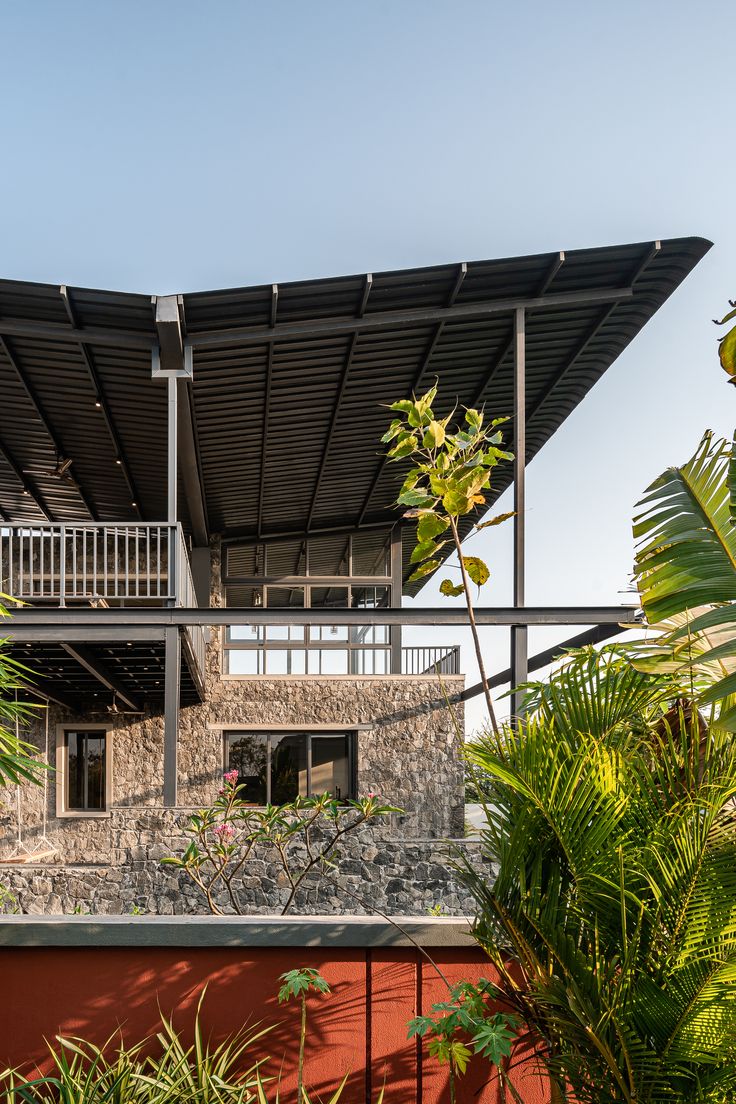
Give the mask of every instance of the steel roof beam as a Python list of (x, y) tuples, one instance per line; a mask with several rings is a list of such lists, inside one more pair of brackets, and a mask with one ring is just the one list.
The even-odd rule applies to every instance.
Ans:
[[(15, 629), (36, 627), (39, 641), (44, 631), (63, 631), (68, 627), (81, 627), (98, 634), (110, 631), (110, 626), (136, 629), (147, 626), (159, 629), (173, 625), (185, 626), (202, 625), (207, 626), (251, 623), (282, 624), (335, 624), (336, 616), (340, 624), (380, 625), (467, 625), (467, 614), (463, 607), (441, 607), (313, 609), (298, 608), (228, 607), (191, 608), (179, 607), (58, 608), (53, 610), (25, 607), (14, 612), (12, 621), (4, 633), (10, 637)], [(633, 605), (615, 606), (566, 606), (480, 607), (475, 610), (475, 621), (481, 625), (509, 626), (514, 625), (554, 625), (639, 624), (640, 609)]]
[(64, 642), (62, 646), (65, 651), (103, 685), (132, 710), (136, 712), (143, 712), (142, 706), (138, 698), (132, 695), (120, 678), (109, 669), (107, 665), (88, 648), (84, 644)]
[[(420, 366), (415, 376), (412, 386), (412, 394), (416, 394), (420, 389), (444, 329), (445, 321), (441, 321), (437, 326), (426, 350)], [(370, 502), (386, 467), (388, 462), (388, 457), (384, 454), (379, 461), (377, 469), (363, 503), (358, 520), (358, 524), (362, 523), (367, 513)], [(457, 275), (447, 303), (446, 309), (452, 309), (467, 274), (467, 263), (463, 262), (459, 266)]]
[(120, 347), (151, 351), (158, 343), (154, 335), (138, 334), (129, 330), (111, 330), (103, 328), (70, 328), (62, 323), (43, 323), (21, 318), (7, 317), (0, 319), (0, 329), (5, 335), (33, 337), (46, 340), (73, 341), (79, 343)]
[[(135, 509), (139, 520), (144, 520), (140, 505), (140, 500), (123, 444), (116, 427), (102, 381), (91, 353), (83, 341), (78, 341), (78, 347), (89, 376), (95, 396), (95, 402), (99, 404), (115, 451), (116, 462), (118, 461), (130, 495), (131, 504), (135, 503)], [(60, 285), (60, 294), (73, 331), (78, 331), (78, 326), (73, 302), (68, 286)]]
[[(4, 336), (0, 332), (0, 350), (13, 369), (53, 446), (56, 456), (57, 462), (66, 457), (66, 453), (29, 377), (18, 361), (17, 355)], [(75, 485), (69, 484), (77, 493), (85, 509), (89, 513), (91, 520), (98, 521), (98, 516), (94, 508), (85, 495), (82, 489), (75, 481)]]
[(31, 498), (46, 520), (52, 523), (56, 521), (43, 496), (32, 481), (28, 480), (17, 461), (4, 443), (0, 440), (0, 455), (6, 462), (21, 485), (24, 494)]
[(283, 322), (274, 326), (258, 326), (206, 331), (188, 336), (187, 343), (195, 349), (232, 344), (254, 344), (329, 336), (338, 334), (415, 325), (429, 325), (447, 322), (480, 320), (498, 314), (510, 314), (520, 307), (529, 310), (543, 308), (561, 308), (627, 300), (633, 298), (633, 288), (628, 286), (621, 288), (602, 288), (486, 301), (435, 308), (419, 308), (377, 312), (361, 317), (324, 319), (302, 322)]
[[(327, 437), (321, 457), (309, 510), (306, 526), (308, 531), (311, 527), (324, 473), (331, 449), (334, 431), (339, 417), (341, 403), (346, 388), (356, 346), (360, 335), (356, 330), (350, 337), (342, 373), (333, 408)], [(363, 317), (366, 308), (373, 283), (373, 274), (367, 273), (365, 280), (363, 290), (357, 313), (358, 318)]]

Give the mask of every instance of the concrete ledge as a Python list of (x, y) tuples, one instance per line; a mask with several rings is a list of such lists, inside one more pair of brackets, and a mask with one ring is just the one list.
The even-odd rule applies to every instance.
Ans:
[(412, 939), (423, 948), (464, 948), (476, 945), (470, 933), (471, 919), (454, 917), (396, 917), (396, 925), (378, 917), (363, 916), (323, 917), (315, 916), (284, 918), (277, 916), (96, 916), (11, 916), (0, 918), (0, 949), (14, 947), (107, 947), (111, 946), (160, 947), (346, 947), (359, 948), (412, 946)]

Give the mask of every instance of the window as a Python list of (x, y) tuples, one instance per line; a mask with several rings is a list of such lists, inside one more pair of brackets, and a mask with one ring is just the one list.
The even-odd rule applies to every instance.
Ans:
[(238, 770), (238, 784), (245, 787), (243, 796), (248, 803), (258, 805), (287, 803), (300, 796), (318, 795), (327, 792), (339, 799), (348, 799), (354, 796), (354, 733), (309, 733), (290, 731), (286, 732), (246, 732), (228, 733), (225, 738), (225, 754), (226, 770)]
[(84, 815), (105, 814), (110, 802), (111, 737), (107, 728), (87, 727), (62, 729), (57, 744), (57, 812), (70, 815)]

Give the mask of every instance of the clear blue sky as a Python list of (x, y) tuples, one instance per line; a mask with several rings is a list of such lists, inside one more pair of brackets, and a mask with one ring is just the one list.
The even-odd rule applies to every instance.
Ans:
[[(733, 114), (736, 86), (731, 55), (736, 19), (733, 3), (639, 0), (616, 3), (354, 2), (60, 2), (27, 2), (0, 5), (2, 133), (0, 276), (162, 293), (697, 234), (712, 238), (716, 247), (541, 453), (529, 470), (529, 603), (621, 601), (632, 560), (630, 516), (641, 489), (664, 467), (689, 456), (706, 425), (728, 434), (736, 421), (736, 395), (716, 366), (714, 318), (736, 294)], [(488, 605), (509, 601), (508, 530), (484, 541), (495, 574), (484, 595)], [(490, 668), (506, 666), (506, 643), (489, 633)], [(431, 584), (420, 600), (435, 602)]]

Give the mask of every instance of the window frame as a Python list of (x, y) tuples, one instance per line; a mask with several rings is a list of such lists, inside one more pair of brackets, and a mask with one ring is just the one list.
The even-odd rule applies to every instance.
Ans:
[[(308, 796), (314, 796), (309, 789), (312, 777), (312, 737), (343, 737), (347, 738), (349, 793), (338, 800), (345, 801), (356, 800), (358, 789), (358, 730), (353, 726), (347, 726), (334, 729), (296, 725), (287, 727), (269, 726), (244, 726), (222, 728), (222, 751), (223, 773), (230, 769), (228, 751), (229, 739), (244, 736), (257, 736), (266, 738), (266, 804), (270, 804), (272, 789), (271, 771), (272, 753), (272, 736), (300, 735), (307, 738), (306, 759)], [(261, 809), (266, 806), (248, 802), (248, 808)]]
[[(63, 818), (103, 819), (110, 818), (113, 799), (112, 767), (113, 761), (113, 725), (109, 723), (89, 723), (79, 724), (65, 723), (56, 726), (56, 816)], [(104, 809), (96, 810), (69, 808), (68, 799), (69, 774), (68, 763), (68, 735), (75, 732), (104, 733), (105, 741), (104, 770)]]

